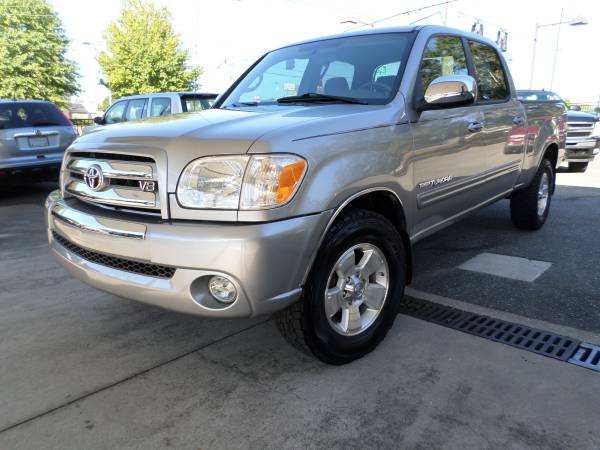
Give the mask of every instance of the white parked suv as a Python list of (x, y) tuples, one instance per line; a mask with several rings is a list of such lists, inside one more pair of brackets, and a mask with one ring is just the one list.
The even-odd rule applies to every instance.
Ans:
[(84, 134), (108, 125), (127, 121), (145, 119), (144, 118), (165, 116), (187, 112), (195, 112), (210, 108), (216, 99), (218, 94), (211, 93), (189, 92), (169, 92), (165, 93), (158, 93), (144, 94), (122, 97), (110, 106), (103, 116), (94, 117), (95, 124), (84, 128), (82, 133)]

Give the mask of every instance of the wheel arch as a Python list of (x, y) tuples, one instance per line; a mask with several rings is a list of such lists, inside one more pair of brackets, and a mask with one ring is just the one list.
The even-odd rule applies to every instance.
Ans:
[(303, 285), (304, 285), (311, 271), (318, 253), (326, 235), (329, 230), (341, 213), (351, 208), (359, 208), (373, 211), (382, 215), (388, 219), (395, 227), (402, 239), (407, 257), (407, 265), (406, 284), (410, 284), (412, 280), (412, 267), (413, 269), (411, 242), (408, 232), (405, 210), (403, 203), (395, 191), (386, 187), (373, 187), (362, 190), (348, 197), (342, 204), (337, 207), (322, 233), (314, 254), (308, 267), (303, 279)]
[(552, 190), (552, 194), (554, 194), (556, 182), (556, 172), (558, 164), (559, 152), (559, 145), (555, 142), (551, 142), (545, 149), (539, 162), (538, 167), (544, 159), (548, 159), (551, 162), (553, 170)]

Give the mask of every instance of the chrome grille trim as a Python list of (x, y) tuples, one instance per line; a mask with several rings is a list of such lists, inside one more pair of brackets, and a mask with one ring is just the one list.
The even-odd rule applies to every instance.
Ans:
[(154, 192), (145, 192), (138, 189), (116, 186), (109, 186), (101, 191), (94, 191), (87, 186), (83, 181), (74, 179), (66, 185), (65, 190), (75, 196), (87, 201), (96, 202), (108, 205), (149, 209), (160, 209), (160, 204)]
[[(133, 211), (138, 210), (157, 214), (161, 214), (161, 205), (159, 189), (163, 186), (159, 186), (156, 164), (152, 158), (116, 153), (88, 153), (77, 152), (68, 155), (65, 160), (63, 178), (63, 192), (87, 202), (101, 206), (107, 206), (117, 208), (129, 208)], [(101, 170), (106, 185), (99, 190), (92, 189), (85, 181), (86, 171), (92, 166), (98, 166)], [(152, 181), (156, 183), (156, 189), (150, 192), (142, 190), (141, 184), (146, 181)]]
[(72, 159), (68, 164), (67, 169), (71, 172), (78, 173), (84, 175), (87, 169), (94, 164), (100, 166), (105, 177), (112, 178), (140, 180), (154, 180), (154, 174), (153, 168), (151, 165), (139, 163), (131, 163), (116, 161), (108, 161), (88, 159)]

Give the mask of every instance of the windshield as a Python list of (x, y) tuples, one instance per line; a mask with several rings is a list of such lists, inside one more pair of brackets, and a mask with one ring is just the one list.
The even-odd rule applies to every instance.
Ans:
[[(397, 91), (409, 50), (413, 40), (413, 33), (387, 33), (382, 34), (355, 36), (325, 40), (296, 45), (280, 49), (267, 54), (235, 87), (223, 101), (220, 107), (232, 107), (270, 105), (277, 104), (277, 100), (285, 97), (315, 94), (328, 95), (359, 100), (363, 103), (374, 104), (382, 104), (391, 101)], [(314, 101), (319, 99), (314, 97), (297, 101)]]

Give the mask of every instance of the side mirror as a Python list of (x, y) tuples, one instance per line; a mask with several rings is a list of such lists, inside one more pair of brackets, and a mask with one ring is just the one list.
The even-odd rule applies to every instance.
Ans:
[(477, 84), (475, 79), (468, 75), (452, 75), (450, 76), (442, 76), (435, 79), (430, 83), (425, 93), (424, 98), (420, 105), (420, 109), (424, 110), (429, 109), (435, 109), (466, 105), (474, 102), (477, 96)]
[(99, 125), (103, 125), (104, 124), (104, 120), (102, 116), (95, 116), (93, 120), (95, 124)]

